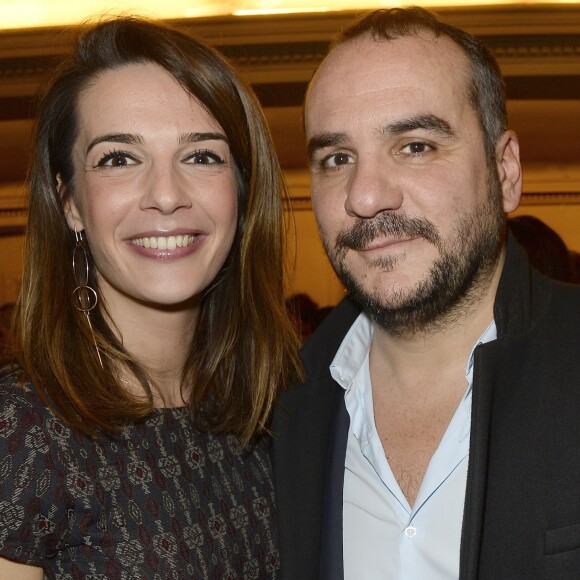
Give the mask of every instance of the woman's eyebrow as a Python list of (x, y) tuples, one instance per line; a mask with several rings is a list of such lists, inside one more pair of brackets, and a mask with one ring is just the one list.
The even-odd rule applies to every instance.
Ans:
[(90, 142), (87, 148), (86, 153), (87, 154), (97, 145), (104, 142), (109, 142), (131, 144), (143, 144), (143, 138), (140, 134), (118, 133), (111, 133), (100, 136), (96, 138)]
[[(121, 133), (110, 133), (98, 137), (91, 141), (87, 147), (86, 154), (97, 145), (104, 142), (122, 143), (129, 144), (143, 144), (144, 140), (143, 136), (139, 134)], [(209, 132), (189, 132), (181, 135), (178, 143), (183, 144), (214, 140), (219, 140), (228, 142), (227, 138), (223, 133)]]
[(219, 140), (224, 141), (228, 144), (228, 140), (225, 134), (217, 132), (188, 132), (190, 133), (185, 133), (180, 136), (179, 141), (180, 144), (194, 143), (204, 141)]

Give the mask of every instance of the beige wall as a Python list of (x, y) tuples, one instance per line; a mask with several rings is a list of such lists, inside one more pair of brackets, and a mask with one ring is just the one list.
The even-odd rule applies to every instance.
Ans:
[(14, 301), (20, 286), (22, 267), (23, 249), (22, 247), (23, 239), (22, 235), (9, 235), (5, 236), (0, 236), (0, 306)]
[[(294, 220), (296, 232), (296, 239), (290, 245), (290, 255), (289, 259), (291, 279), (291, 285), (289, 293), (306, 293), (321, 307), (337, 304), (344, 295), (344, 290), (330, 266), (322, 247), (313, 212), (309, 210), (294, 211)], [(292, 254), (294, 246), (296, 250), (296, 260)]]
[(0, 184), (0, 306), (14, 302), (20, 286), (23, 260), (23, 233), (26, 214), (24, 198), (24, 187), (20, 184)]

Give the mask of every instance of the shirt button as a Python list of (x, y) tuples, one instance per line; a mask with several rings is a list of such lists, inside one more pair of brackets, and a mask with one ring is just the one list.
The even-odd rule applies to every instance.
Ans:
[(405, 535), (410, 539), (413, 539), (416, 535), (417, 532), (415, 527), (411, 525), (404, 530)]

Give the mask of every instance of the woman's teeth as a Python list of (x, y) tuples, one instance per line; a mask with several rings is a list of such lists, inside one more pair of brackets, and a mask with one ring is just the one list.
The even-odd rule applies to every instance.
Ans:
[(130, 241), (134, 244), (146, 248), (165, 250), (174, 250), (178, 248), (186, 247), (194, 242), (197, 236), (193, 235), (178, 235), (176, 236), (170, 236), (164, 237), (165, 236), (137, 238)]

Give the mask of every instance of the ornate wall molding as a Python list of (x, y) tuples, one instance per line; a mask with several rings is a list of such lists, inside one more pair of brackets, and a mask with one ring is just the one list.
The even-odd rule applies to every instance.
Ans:
[(520, 206), (535, 205), (550, 205), (555, 206), (576, 205), (580, 205), (580, 191), (576, 192), (563, 192), (526, 193), (522, 197)]
[[(201, 37), (224, 52), (247, 76), (250, 82), (259, 84), (307, 82), (325, 53), (332, 38), (353, 19), (355, 12), (285, 15), (253, 17), (220, 17), (171, 21), (175, 25)], [(527, 7), (520, 5), (512, 7), (483, 7), (439, 10), (446, 20), (480, 36), (496, 55), (507, 75), (521, 76), (544, 74), (569, 76), (580, 75), (580, 5)], [(36, 93), (42, 82), (54, 68), (56, 62), (68, 54), (74, 35), (74, 28), (0, 31), (0, 98), (30, 97)], [(0, 119), (2, 114), (0, 100)]]
[(24, 232), (27, 216), (27, 204), (25, 198), (23, 185), (19, 184), (8, 184), (0, 186), (0, 236), (13, 235), (18, 235)]

